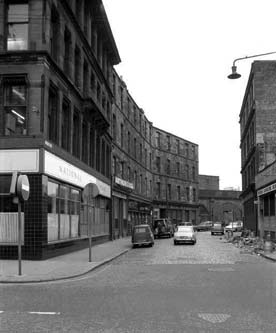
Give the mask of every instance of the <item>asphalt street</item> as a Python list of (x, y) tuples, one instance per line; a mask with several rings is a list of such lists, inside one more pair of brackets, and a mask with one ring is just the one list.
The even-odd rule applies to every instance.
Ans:
[(211, 236), (209, 232), (201, 232), (197, 234), (198, 240), (196, 245), (173, 245), (172, 239), (157, 239), (153, 248), (141, 248), (133, 249), (123, 256), (87, 275), (70, 280), (24, 285), (0, 285), (0, 332), (7, 332), (276, 332), (275, 301), (276, 271), (275, 264), (259, 256), (246, 253), (232, 244), (227, 242), (220, 236)]

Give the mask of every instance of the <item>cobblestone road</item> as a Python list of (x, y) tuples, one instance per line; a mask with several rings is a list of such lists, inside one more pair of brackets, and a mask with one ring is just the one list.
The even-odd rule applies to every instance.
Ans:
[(211, 236), (209, 232), (197, 232), (197, 243), (194, 245), (184, 244), (173, 246), (173, 238), (156, 239), (154, 247), (150, 249), (148, 248), (136, 248), (124, 256), (116, 260), (114, 264), (126, 263), (127, 262), (134, 264), (142, 263), (147, 265), (156, 264), (232, 264), (246, 262), (259, 262), (265, 260), (256, 255), (246, 254), (243, 250), (236, 247), (231, 243), (228, 243), (223, 236)]

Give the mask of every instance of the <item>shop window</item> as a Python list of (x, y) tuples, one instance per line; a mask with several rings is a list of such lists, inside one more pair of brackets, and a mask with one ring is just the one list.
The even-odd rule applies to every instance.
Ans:
[(3, 82), (4, 84), (4, 97), (5, 119), (5, 135), (11, 136), (20, 135), (27, 135), (27, 114), (26, 110), (27, 102), (27, 89), (26, 82), (24, 77), (14, 77), (12, 78), (4, 78)]
[(172, 199), (171, 194), (171, 184), (168, 184), (167, 187), (167, 199), (170, 200)]
[(50, 86), (49, 93), (48, 114), (48, 138), (49, 140), (54, 142), (54, 143), (58, 144), (59, 123), (58, 110), (58, 92), (56, 88), (52, 86)]
[(60, 185), (56, 183), (49, 181), (47, 193), (48, 193), (48, 242), (69, 239), (79, 237), (80, 233), (80, 191), (76, 189), (70, 187), (66, 185)]
[(29, 17), (29, 8), (28, 1), (15, 1), (9, 0), (11, 1), (7, 1), (7, 49), (8, 51), (21, 50), (28, 50), (28, 39)]

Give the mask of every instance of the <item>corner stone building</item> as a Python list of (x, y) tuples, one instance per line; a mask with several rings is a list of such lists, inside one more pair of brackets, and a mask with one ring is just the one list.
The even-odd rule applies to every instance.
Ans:
[[(198, 145), (154, 127), (129, 93), (124, 82), (117, 74), (114, 68), (121, 61), (104, 8), (101, 0), (5, 0), (0, 0), (0, 199), (0, 258), (17, 258), (18, 221), (17, 208), (8, 192), (13, 171), (28, 175), (30, 185), (30, 196), (22, 208), (23, 232), (22, 254), (24, 259), (42, 259), (87, 247), (89, 224), (94, 242), (101, 242), (129, 235), (133, 224), (150, 223), (154, 216), (169, 217), (175, 222), (182, 220), (197, 222), (198, 214)], [(83, 189), (89, 183), (97, 184), (99, 194), (89, 208), (82, 200)]]
[[(112, 229), (111, 218), (111, 193), (110, 170), (111, 138), (110, 129), (112, 97), (111, 83), (113, 66), (119, 63), (120, 59), (101, 0), (48, 0), (28, 0), (16, 1), (0, 1), (0, 78), (1, 82), (0, 99), (0, 191), (3, 195), (8, 192), (12, 172), (16, 170), (28, 174), (30, 185), (30, 197), (23, 207), (23, 258), (40, 259), (77, 249), (87, 245), (88, 223), (93, 215), (97, 217), (92, 227), (92, 234), (95, 240), (108, 240)], [(17, 256), (17, 207), (9, 196), (2, 195), (0, 199), (0, 258), (13, 258)], [(100, 193), (95, 202), (95, 206), (88, 210), (82, 203), (82, 190), (88, 182), (97, 184)]]

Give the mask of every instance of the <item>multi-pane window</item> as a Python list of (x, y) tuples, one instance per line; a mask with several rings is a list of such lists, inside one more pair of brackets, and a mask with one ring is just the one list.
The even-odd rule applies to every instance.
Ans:
[(181, 199), (181, 190), (180, 186), (177, 186), (177, 200), (180, 201)]
[(167, 159), (167, 174), (170, 174), (171, 170), (171, 163), (170, 159)]
[(171, 200), (172, 196), (171, 195), (171, 184), (168, 184), (167, 187), (167, 199), (170, 200)]
[(185, 165), (185, 172), (186, 180), (189, 180), (189, 165)]
[(64, 36), (64, 71), (66, 75), (71, 76), (70, 67), (71, 54), (72, 50), (71, 49), (72, 45), (71, 38), (71, 34), (67, 27), (66, 29), (65, 27)]
[(51, 14), (51, 21), (50, 40), (50, 51), (51, 55), (56, 62), (58, 60), (59, 42), (60, 44), (59, 37), (60, 22), (58, 11), (55, 9), (57, 8), (52, 7)]
[(160, 148), (161, 141), (160, 143), (161, 140), (160, 139), (160, 133), (158, 132), (156, 132), (156, 144), (157, 148)]
[(59, 127), (58, 106), (58, 93), (56, 88), (51, 86), (49, 90), (49, 94), (48, 113), (48, 139), (52, 141), (57, 144), (58, 144), (58, 133)]
[(89, 165), (94, 168), (95, 166), (95, 132), (96, 132), (94, 127), (91, 127), (90, 130), (90, 148), (89, 161)]
[(82, 125), (82, 161), (86, 163), (88, 162), (88, 128), (86, 120), (84, 118)]
[(178, 139), (176, 140), (177, 150), (177, 154), (180, 154), (180, 140)]
[(275, 216), (275, 193), (271, 193), (268, 195), (264, 196), (263, 200), (264, 204), (264, 210), (263, 215), (266, 216)]
[(140, 161), (142, 164), (142, 143), (140, 143)]
[(167, 150), (170, 151), (171, 146), (170, 137), (171, 136), (167, 135)]
[(180, 174), (180, 162), (176, 162), (176, 171), (178, 177)]
[(4, 86), (4, 97), (5, 119), (5, 135), (11, 135), (9, 136), (18, 135), (27, 135), (27, 113), (26, 109), (27, 103), (27, 88), (26, 83), (24, 77), (12, 78), (7, 78), (3, 80)]
[(157, 187), (157, 194), (156, 192), (157, 198), (159, 198), (161, 197), (161, 186), (160, 182), (158, 182), (156, 183)]
[(186, 157), (189, 157), (189, 147), (188, 143), (185, 143), (185, 151)]
[(121, 133), (120, 132), (121, 136), (121, 147), (125, 146), (124, 145), (124, 126), (122, 123), (120, 127)]
[(20, 50), (28, 50), (28, 38), (29, 16), (29, 8), (28, 1), (24, 1), (16, 0), (18, 1), (9, 0), (7, 3), (7, 51)]
[(130, 149), (131, 143), (130, 144), (131, 137), (130, 133), (128, 130), (127, 141), (127, 149), (128, 153), (130, 153)]
[(62, 110), (62, 119), (61, 138), (61, 144), (62, 148), (68, 151), (69, 151), (70, 143), (70, 105), (68, 101), (66, 100), (63, 101)]
[(117, 157), (113, 156), (112, 161), (112, 173), (115, 177), (117, 174), (117, 163), (116, 158)]
[(193, 189), (193, 202), (196, 202), (196, 189)]
[(67, 239), (79, 237), (80, 233), (80, 191), (76, 189), (48, 181), (48, 188), (47, 192), (48, 196), (48, 213), (47, 218), (48, 242)]
[(158, 155), (156, 158), (156, 168), (158, 173), (160, 173), (161, 166), (160, 163), (160, 158)]
[(116, 143), (117, 135), (117, 129), (116, 118), (115, 114), (113, 114), (112, 119), (112, 129), (113, 139)]
[(133, 148), (134, 156), (135, 160), (137, 157), (137, 149), (136, 145), (137, 141), (136, 143), (136, 138), (134, 138), (134, 142), (133, 146), (135, 146)]
[(189, 187), (186, 187), (186, 199), (189, 203), (190, 199), (190, 192)]
[(74, 67), (75, 71), (74, 74), (74, 78), (76, 86), (80, 89), (81, 87), (80, 80), (81, 62), (80, 55), (81, 57), (80, 50), (77, 46), (75, 49), (75, 56)]
[(76, 110), (75, 110), (73, 118), (73, 151), (73, 155), (79, 158), (80, 156), (80, 146), (79, 142), (80, 136), (80, 121), (79, 112)]
[(193, 181), (195, 181), (196, 175), (196, 171), (194, 165), (192, 168), (192, 177)]

